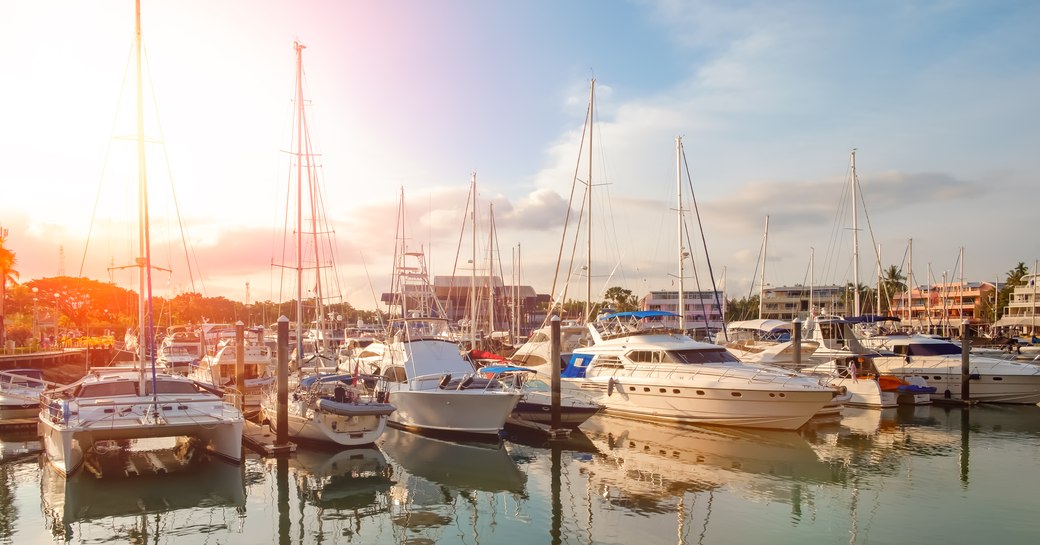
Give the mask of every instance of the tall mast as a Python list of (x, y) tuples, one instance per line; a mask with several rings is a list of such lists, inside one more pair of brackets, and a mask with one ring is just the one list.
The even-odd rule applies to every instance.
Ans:
[(487, 275), (485, 274), (487, 290), (487, 304), (488, 318), (487, 335), (490, 336), (495, 329), (495, 317), (494, 313), (495, 303), (493, 279), (494, 269), (494, 245), (497, 234), (495, 230), (493, 208), (493, 202), (489, 202), (489, 230), (488, 263)]
[(909, 255), (908, 262), (907, 289), (906, 319), (909, 324), (912, 316), (912, 311), (913, 291), (915, 287), (913, 279), (913, 264), (912, 237), (908, 243), (908, 251)]
[(814, 311), (814, 254), (815, 252), (814, 247), (810, 247), (810, 269), (809, 304), (809, 308), (810, 316), (812, 316)]
[(765, 226), (762, 245), (762, 253), (760, 279), (759, 304), (759, 313), (758, 318), (762, 320), (764, 312), (764, 295), (765, 275), (766, 255), (768, 236), (769, 217), (767, 214), (765, 221)]
[(477, 223), (476, 218), (477, 214), (476, 203), (476, 175), (473, 171), (471, 174), (471, 199), (472, 203), (471, 210), (472, 251), (471, 264), (471, 289), (470, 312), (470, 339), (471, 349), (476, 349), (476, 335), (477, 305), (478, 298), (476, 288), (476, 267)]
[(926, 307), (927, 322), (928, 324), (927, 333), (933, 333), (932, 328), (931, 296), (932, 294), (932, 280), (931, 263), (929, 262), (927, 267), (926, 284), (927, 288)]
[[(151, 265), (150, 252), (150, 239), (147, 192), (146, 161), (144, 131), (142, 59), (142, 38), (140, 0), (135, 1), (135, 40), (134, 44), (136, 71), (136, 142), (138, 167), (139, 257), (137, 263), (139, 270), (139, 303), (138, 307), (139, 339), (138, 344), (141, 391), (144, 391), (144, 363), (149, 356), (149, 346), (153, 341), (150, 327), (146, 321), (146, 306), (150, 305), (152, 296), (150, 278)], [(152, 366), (153, 383), (155, 379), (155, 370)], [(148, 321), (152, 320), (149, 312)]]
[[(959, 270), (960, 278), (960, 286), (959, 309), (958, 313), (963, 322), (964, 318), (964, 292), (966, 289), (966, 285), (964, 277), (964, 248), (963, 245), (960, 249), (960, 256), (959, 260), (960, 264)], [(962, 337), (966, 333), (961, 330)]]
[(303, 352), (303, 239), (302, 231), (303, 169), (304, 154), (303, 149), (303, 121), (304, 111), (302, 73), (302, 53), (306, 46), (295, 40), (294, 45), (296, 53), (296, 106), (297, 148), (296, 152), (297, 166), (297, 208), (296, 212), (297, 220), (296, 232), (297, 236), (297, 268), (297, 291), (296, 326), (297, 336), (296, 351), (298, 364), (302, 364)]
[(587, 219), (587, 242), (586, 283), (585, 320), (591, 320), (591, 310), (592, 306), (591, 297), (592, 290), (591, 286), (592, 278), (592, 195), (593, 177), (593, 142), (595, 79), (593, 78), (590, 84), (589, 119), (589, 139), (588, 162), (588, 171), (586, 187)]
[(851, 171), (852, 213), (852, 231), (853, 243), (852, 247), (853, 269), (854, 315), (858, 316), (861, 312), (859, 288), (859, 267), (858, 244), (858, 215), (857, 192), (856, 166), (855, 161), (856, 149), (853, 149), (851, 153), (850, 165)]
[(589, 86), (589, 179), (586, 183), (586, 203), (588, 203), (589, 211), (586, 215), (586, 235), (587, 239), (586, 246), (586, 311), (584, 317), (588, 320), (592, 319), (592, 196), (592, 134), (595, 123), (593, 117), (596, 113), (596, 80), (594, 77)]
[(881, 305), (882, 297), (881, 293), (882, 281), (882, 275), (881, 246), (880, 242), (877, 246), (877, 279), (876, 302), (876, 314), (881, 315)]
[(680, 332), (684, 332), (686, 316), (684, 286), (684, 268), (685, 264), (683, 211), (681, 161), (682, 140), (681, 136), (676, 136), (676, 143), (677, 205), (677, 222), (679, 269), (679, 286), (677, 312), (679, 315), (678, 323)]
[(1037, 269), (1038, 261), (1036, 258), (1034, 261), (1032, 286), (1033, 284), (1033, 289), (1031, 305), (1031, 328), (1030, 333), (1031, 337), (1036, 335), (1036, 321), (1037, 299)]
[(517, 260), (516, 271), (517, 269), (514, 304), (514, 309), (516, 337), (514, 337), (514, 342), (519, 338), (521, 329), (520, 319), (521, 315), (520, 302), (522, 275), (522, 247), (520, 243), (517, 243)]

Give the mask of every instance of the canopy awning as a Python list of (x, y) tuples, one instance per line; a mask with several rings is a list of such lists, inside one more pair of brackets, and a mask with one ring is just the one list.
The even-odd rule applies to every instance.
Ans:
[(994, 325), (994, 327), (1004, 327), (1019, 326), (1032, 327), (1040, 325), (1040, 320), (1034, 317), (1010, 316), (1006, 316), (999, 319)]

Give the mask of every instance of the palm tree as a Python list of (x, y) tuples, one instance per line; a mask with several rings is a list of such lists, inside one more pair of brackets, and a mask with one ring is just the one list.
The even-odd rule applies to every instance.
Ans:
[(1006, 273), (1006, 284), (998, 293), (998, 302), (997, 300), (998, 309), (1005, 309), (1008, 304), (1011, 294), (1016, 286), (1024, 285), (1023, 278), (1030, 273), (1029, 269), (1024, 262), (1018, 262), (1017, 265)]
[(883, 296), (883, 302), (888, 303), (881, 311), (882, 313), (887, 312), (892, 308), (892, 300), (898, 294), (905, 292), (907, 288), (906, 282), (906, 277), (902, 272), (900, 268), (894, 265), (891, 265), (882, 273), (881, 286)]
[(1028, 268), (1024, 262), (1018, 262), (1017, 265), (1006, 273), (1008, 285), (1012, 287), (1016, 286), (1023, 285), (1023, 277), (1030, 273)]
[(6, 299), (6, 288), (9, 281), (12, 285), (16, 285), (19, 274), (14, 268), (16, 264), (16, 258), (14, 253), (6, 247), (7, 229), (0, 228), (0, 348), (6, 348), (6, 341), (5, 308), (4, 303)]
[(638, 306), (638, 302), (631, 290), (616, 286), (608, 288), (604, 294), (605, 299), (603, 303), (606, 306), (612, 306), (615, 310), (619, 312), (636, 310)]

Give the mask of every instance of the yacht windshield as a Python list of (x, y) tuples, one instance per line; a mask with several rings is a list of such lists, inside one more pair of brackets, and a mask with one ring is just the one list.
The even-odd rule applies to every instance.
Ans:
[(414, 319), (405, 321), (403, 324), (399, 322), (394, 324), (399, 332), (402, 325), (407, 329), (407, 340), (414, 340), (434, 338), (437, 339), (449, 340), (452, 338), (450, 329), (446, 320), (424, 319)]
[(670, 350), (666, 352), (668, 356), (669, 361), (674, 363), (689, 364), (724, 363), (736, 363), (740, 361), (725, 349), (721, 347), (717, 349), (698, 349)]
[(911, 344), (907, 346), (907, 351), (910, 356), (933, 356), (960, 355), (962, 351), (960, 347), (953, 343), (940, 343), (931, 343)]

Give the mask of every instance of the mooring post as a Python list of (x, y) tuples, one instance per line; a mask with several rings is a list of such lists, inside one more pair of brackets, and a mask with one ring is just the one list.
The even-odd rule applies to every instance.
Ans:
[(245, 393), (244, 382), (245, 378), (244, 355), (244, 323), (238, 320), (235, 324), (235, 344), (236, 350), (235, 373), (235, 384), (239, 394), (237, 397), (238, 402), (237, 404), (239, 409), (244, 411), (245, 407), (245, 403), (244, 399)]
[(963, 320), (962, 323), (961, 369), (961, 395), (962, 401), (966, 403), (970, 401), (970, 359), (969, 357), (971, 345), (971, 334), (968, 320)]
[(277, 403), (276, 426), (276, 447), (286, 446), (288, 442), (288, 359), (289, 319), (283, 315), (279, 317), (277, 324)]
[(793, 326), (794, 330), (793, 335), (793, 346), (794, 350), (793, 361), (796, 368), (800, 368), (801, 364), (802, 324), (801, 318), (795, 318), (793, 321)]
[(550, 339), (551, 343), (550, 356), (550, 361), (553, 362), (551, 375), (551, 430), (556, 430), (560, 429), (561, 420), (560, 410), (561, 398), (560, 394), (561, 380), (561, 325), (559, 316), (554, 315), (551, 319), (551, 332)]

